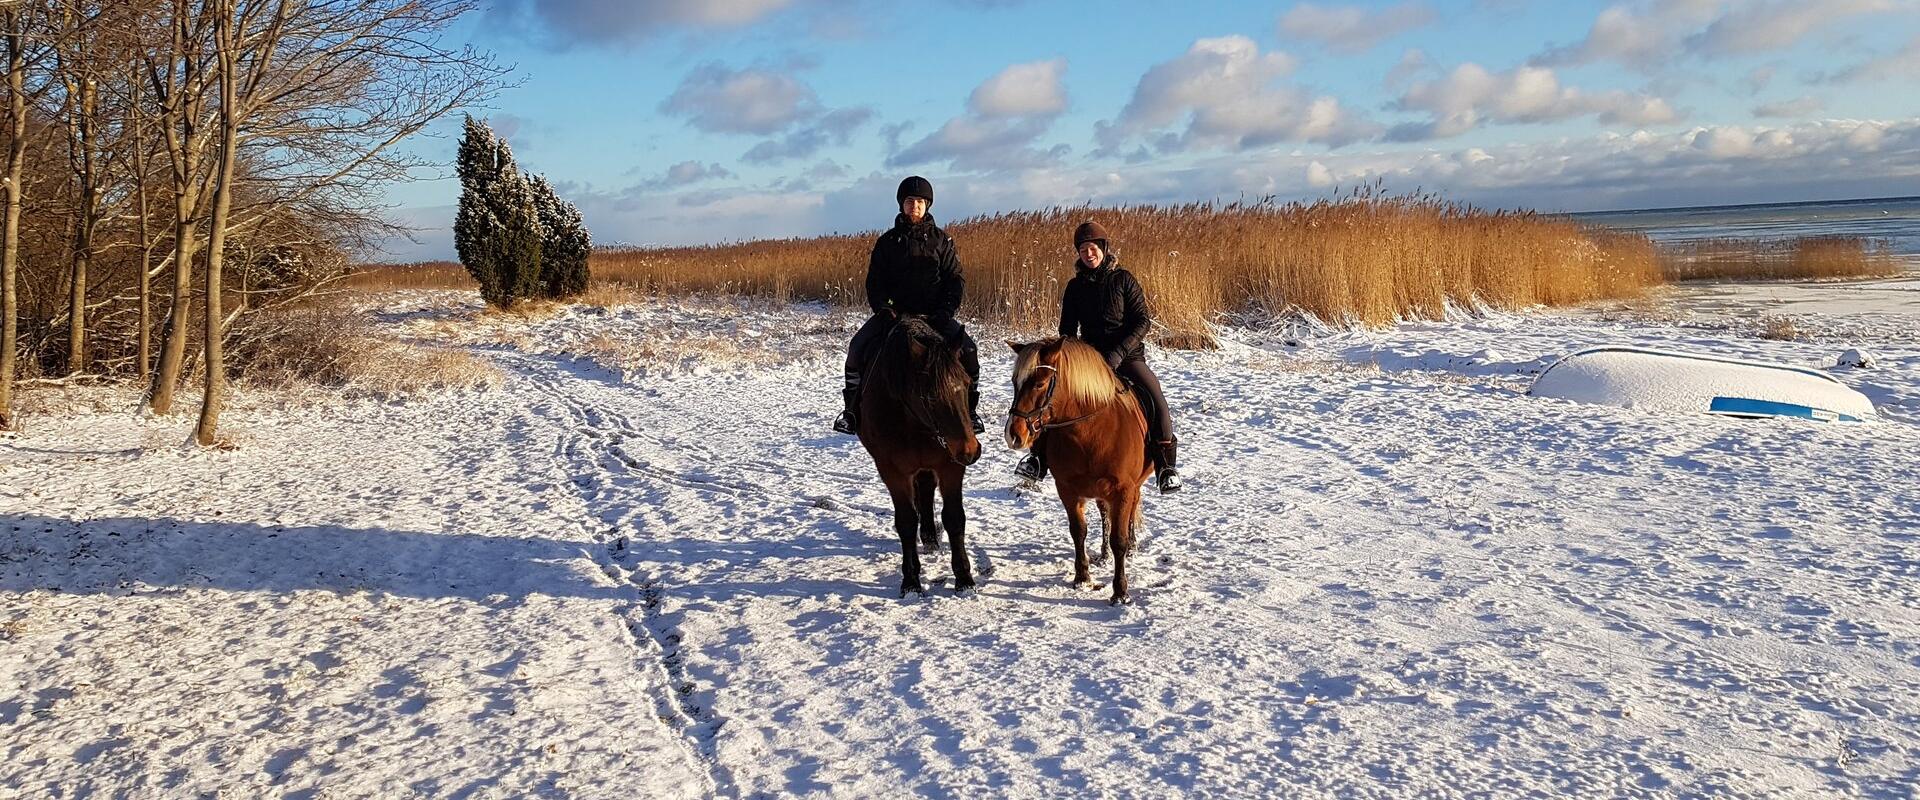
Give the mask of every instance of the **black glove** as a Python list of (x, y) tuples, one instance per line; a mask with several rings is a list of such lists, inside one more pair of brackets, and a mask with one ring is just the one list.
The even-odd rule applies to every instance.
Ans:
[(1106, 362), (1109, 367), (1117, 372), (1124, 360), (1124, 353), (1118, 350), (1114, 350), (1103, 354)]

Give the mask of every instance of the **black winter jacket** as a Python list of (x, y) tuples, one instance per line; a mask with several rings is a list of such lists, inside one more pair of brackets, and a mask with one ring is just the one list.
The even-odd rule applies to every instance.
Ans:
[(880, 236), (873, 247), (866, 282), (867, 300), (876, 314), (888, 312), (923, 315), (933, 318), (952, 318), (960, 306), (964, 289), (964, 281), (952, 239), (938, 227), (930, 214), (919, 223), (909, 223), (903, 215), (897, 215), (894, 227)]
[(1070, 280), (1063, 294), (1059, 333), (1063, 336), (1078, 336), (1100, 351), (1113, 366), (1129, 360), (1144, 358), (1144, 341), (1151, 327), (1152, 317), (1143, 290), (1130, 272), (1119, 266), (1115, 257), (1109, 255), (1098, 268), (1088, 268), (1076, 261), (1076, 276)]

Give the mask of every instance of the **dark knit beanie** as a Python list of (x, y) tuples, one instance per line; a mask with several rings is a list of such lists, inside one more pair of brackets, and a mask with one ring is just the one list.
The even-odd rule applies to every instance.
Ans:
[(1074, 245), (1076, 249), (1086, 242), (1096, 241), (1100, 243), (1102, 250), (1108, 250), (1108, 234), (1105, 228), (1095, 221), (1086, 221), (1077, 227), (1074, 233)]
[(896, 204), (903, 202), (907, 197), (919, 197), (925, 199), (930, 207), (933, 203), (933, 188), (928, 180), (920, 176), (915, 175), (905, 179), (900, 183), (896, 197)]

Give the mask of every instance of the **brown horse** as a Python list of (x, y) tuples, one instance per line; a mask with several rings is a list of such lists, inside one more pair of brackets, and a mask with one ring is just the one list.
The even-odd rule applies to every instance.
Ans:
[(1133, 547), (1143, 481), (1153, 472), (1145, 452), (1146, 422), (1137, 399), (1123, 386), (1097, 350), (1075, 338), (1052, 338), (1025, 345), (1008, 342), (1017, 355), (1013, 377), (1015, 395), (1006, 432), (1008, 446), (1016, 450), (1040, 446), (1068, 517), (1075, 550), (1074, 584), (1092, 588), (1086, 544), (1088, 529), (1084, 506), (1091, 499), (1100, 509), (1114, 570), (1110, 603), (1117, 605), (1130, 602), (1125, 562)]
[(950, 542), (955, 592), (962, 592), (975, 586), (965, 546), (965, 515), (962, 503), (962, 483), (966, 468), (979, 459), (980, 447), (972, 428), (968, 399), (970, 384), (959, 347), (950, 344), (921, 318), (905, 316), (892, 329), (873, 360), (862, 383), (858, 435), (890, 493), (903, 555), (902, 595), (925, 592), (915, 534), (929, 551), (939, 546), (940, 528), (933, 514), (933, 496), (936, 486), (941, 496), (941, 517)]

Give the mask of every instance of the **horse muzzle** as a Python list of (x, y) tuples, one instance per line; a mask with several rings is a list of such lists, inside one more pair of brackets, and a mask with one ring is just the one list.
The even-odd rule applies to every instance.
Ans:
[(955, 462), (963, 466), (970, 466), (979, 460), (981, 453), (981, 448), (976, 437), (970, 437), (955, 451), (950, 449), (950, 454)]

